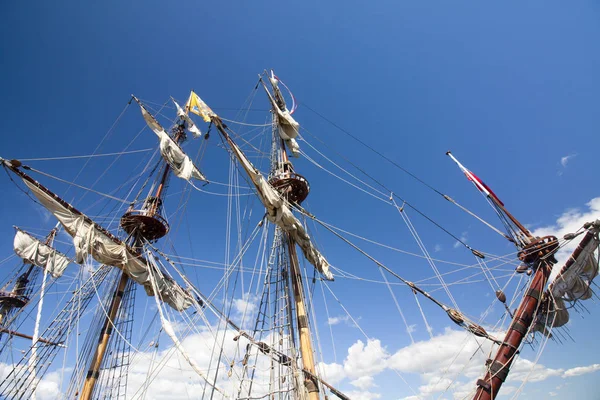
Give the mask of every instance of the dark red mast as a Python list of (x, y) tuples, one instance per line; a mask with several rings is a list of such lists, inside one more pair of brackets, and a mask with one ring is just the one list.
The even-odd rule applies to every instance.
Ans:
[[(507, 216), (517, 225), (530, 242), (518, 254), (519, 259), (533, 271), (532, 281), (515, 313), (511, 324), (493, 360), (487, 360), (487, 371), (483, 379), (477, 381), (477, 391), (474, 397), (475, 400), (492, 400), (497, 396), (501, 387), (508, 375), (512, 364), (518, 352), (523, 340), (527, 335), (534, 322), (537, 311), (542, 300), (542, 295), (551, 272), (552, 266), (556, 261), (552, 254), (557, 250), (558, 246), (557, 238), (553, 236), (547, 236), (535, 239), (528, 230), (521, 224), (510, 213), (506, 212)], [(503, 210), (505, 206), (498, 204)]]

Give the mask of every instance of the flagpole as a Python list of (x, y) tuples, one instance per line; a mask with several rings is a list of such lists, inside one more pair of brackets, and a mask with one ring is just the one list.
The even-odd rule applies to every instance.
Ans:
[(519, 229), (530, 241), (534, 238), (533, 237), (529, 230), (522, 225), (505, 207), (499, 200), (496, 196), (491, 193), (479, 180), (472, 172), (465, 167), (454, 157), (450, 151), (447, 151), (446, 154), (458, 165), (461, 170), (475, 185), (475, 186), (489, 198)]

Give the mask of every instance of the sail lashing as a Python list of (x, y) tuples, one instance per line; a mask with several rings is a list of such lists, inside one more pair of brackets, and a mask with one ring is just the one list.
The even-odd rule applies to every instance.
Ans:
[(66, 268), (71, 261), (68, 257), (19, 228), (15, 227), (16, 231), (13, 243), (15, 253), (24, 260), (24, 262), (29, 263), (46, 270), (54, 278), (59, 278), (63, 273)]
[(206, 181), (206, 178), (194, 164), (190, 158), (172, 138), (167, 133), (157, 120), (151, 115), (137, 98), (134, 95), (133, 97), (140, 107), (144, 119), (152, 131), (158, 136), (160, 143), (160, 152), (162, 156), (172, 169), (176, 176), (187, 181), (194, 179)]

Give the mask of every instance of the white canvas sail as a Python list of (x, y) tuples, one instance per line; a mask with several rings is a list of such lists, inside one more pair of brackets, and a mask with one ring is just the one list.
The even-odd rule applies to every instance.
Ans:
[[(133, 253), (126, 244), (115, 238), (111, 238), (83, 214), (71, 211), (54, 198), (27, 180), (22, 179), (43, 206), (55, 216), (63, 226), (66, 232), (73, 238), (76, 254), (76, 262), (81, 265), (90, 254), (96, 262), (120, 268), (134, 281), (144, 286), (146, 292), (150, 297), (155, 294), (150, 279), (148, 262), (140, 256)], [(170, 278), (166, 276), (160, 271), (153, 271), (162, 300), (178, 311), (184, 310), (192, 304), (192, 300), (189, 294)]]
[(160, 151), (162, 156), (172, 169), (175, 175), (180, 178), (186, 180), (194, 179), (207, 181), (205, 177), (193, 163), (191, 159), (186, 155), (176, 142), (172, 140), (155, 118), (150, 114), (140, 102), (136, 99), (140, 107), (143, 116), (148, 125), (158, 137), (160, 142)]
[(600, 219), (589, 224), (588, 231), (578, 247), (567, 261), (553, 282), (549, 285), (546, 293), (551, 299), (547, 308), (541, 311), (534, 329), (547, 334), (545, 327), (561, 327), (568, 323), (570, 306), (566, 306), (566, 302), (573, 302), (590, 299), (593, 293), (591, 287), (592, 282), (599, 273), (599, 266), (598, 259), (595, 253), (599, 249), (600, 241), (598, 234), (600, 230)]
[(270, 222), (274, 223), (291, 236), (294, 241), (300, 246), (306, 259), (328, 280), (333, 280), (333, 276), (329, 270), (329, 265), (326, 259), (316, 248), (301, 222), (293, 214), (289, 207), (274, 188), (267, 182), (262, 174), (257, 170), (233, 141), (228, 140), (236, 156), (250, 177), (256, 188), (260, 199), (267, 210), (267, 217)]
[(17, 228), (14, 240), (14, 252), (26, 262), (34, 265), (46, 270), (54, 278), (59, 278), (63, 273), (70, 261), (67, 257), (50, 246), (47, 245), (25, 232)]
[(202, 135), (201, 131), (199, 129), (174, 99), (172, 99), (172, 100), (176, 107), (178, 116), (186, 123), (187, 130), (191, 132), (194, 137), (197, 138), (201, 137)]
[(278, 93), (282, 103), (283, 111), (279, 106), (276, 101), (266, 89), (268, 97), (271, 103), (273, 108), (276, 112), (277, 118), (278, 131), (281, 138), (285, 141), (286, 145), (294, 157), (299, 157), (300, 153), (300, 148), (295, 138), (297, 137), (300, 127), (299, 123), (293, 118), (289, 110), (285, 107), (285, 103), (278, 87), (278, 81), (273, 78), (269, 78), (270, 81), (276, 93)]
[(567, 269), (559, 274), (550, 286), (551, 293), (556, 298), (563, 298), (568, 301), (585, 300), (591, 298), (592, 294), (590, 287), (592, 281), (599, 274), (599, 265), (594, 253), (598, 248), (600, 241), (597, 234), (599, 228), (595, 227), (595, 234), (583, 248), (577, 257)]

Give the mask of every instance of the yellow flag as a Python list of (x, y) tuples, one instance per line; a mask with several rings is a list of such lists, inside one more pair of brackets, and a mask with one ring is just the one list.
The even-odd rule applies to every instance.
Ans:
[(196, 93), (192, 91), (186, 105), (187, 110), (197, 115), (202, 117), (205, 122), (210, 122), (212, 116), (217, 116), (200, 98)]

